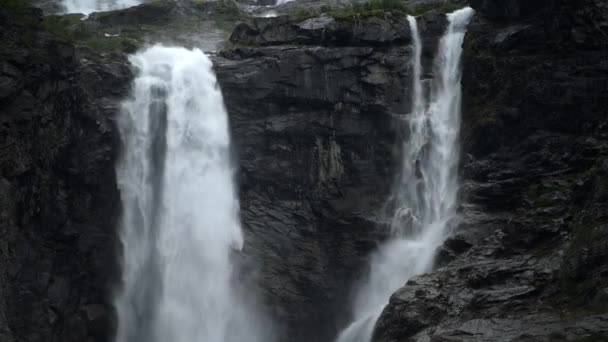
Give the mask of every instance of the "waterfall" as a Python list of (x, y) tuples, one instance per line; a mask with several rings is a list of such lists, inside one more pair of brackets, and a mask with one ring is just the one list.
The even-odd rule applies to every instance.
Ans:
[(89, 14), (93, 12), (100, 11), (107, 11), (125, 8), (135, 6), (140, 4), (142, 2), (139, 0), (63, 0), (63, 6), (66, 13), (78, 13)]
[(235, 252), (242, 248), (243, 240), (239, 219), (239, 208), (230, 156), (230, 139), (227, 115), (210, 60), (202, 51), (157, 46), (131, 56), (130, 61), (139, 72), (134, 82), (132, 98), (124, 103), (124, 109), (118, 123), (123, 141), (124, 151), (117, 168), (123, 208), (122, 227), (122, 240), (124, 247), (124, 265), (123, 288), (115, 301), (119, 318), (117, 342), (215, 342), (270, 341), (268, 326), (252, 304), (253, 290), (242, 291), (234, 280), (237, 267), (233, 261)]
[(422, 71), (421, 54), (422, 47), (415, 17), (408, 17), (413, 39), (414, 57), (412, 61), (413, 78), (412, 85), (412, 111), (407, 117), (407, 141), (404, 142), (401, 167), (394, 193), (389, 200), (391, 237), (371, 256), (369, 276), (358, 290), (354, 305), (354, 321), (337, 337), (337, 342), (367, 342), (371, 340), (375, 324), (392, 294), (402, 286), (413, 276), (431, 270), (435, 251), (447, 237), (457, 218), (457, 208), (459, 147), (461, 92), (460, 81), (461, 77), (460, 62), (465, 31), (474, 11), (468, 7), (447, 15), (449, 24), (446, 32), (440, 41), (435, 63), (435, 77), (430, 91), (425, 92), (421, 78)]

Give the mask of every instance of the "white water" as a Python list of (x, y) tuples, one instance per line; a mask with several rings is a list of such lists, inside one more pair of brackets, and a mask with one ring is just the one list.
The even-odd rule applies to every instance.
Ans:
[(102, 11), (116, 10), (139, 5), (142, 2), (139, 0), (63, 0), (63, 4), (66, 13), (78, 13), (89, 14), (93, 12)]
[[(407, 119), (407, 140), (404, 144), (401, 169), (395, 191), (389, 202), (391, 210), (391, 238), (371, 256), (370, 272), (364, 284), (359, 288), (354, 305), (354, 320), (337, 338), (337, 342), (367, 342), (371, 340), (375, 324), (392, 294), (402, 286), (413, 276), (432, 270), (435, 251), (447, 237), (457, 217), (456, 211), (458, 187), (457, 169), (459, 158), (458, 140), (460, 128), (461, 86), (460, 61), (465, 30), (474, 12), (469, 8), (464, 8), (448, 15), (449, 23), (448, 29), (441, 39), (435, 62), (435, 79), (430, 92), (424, 92), (422, 80), (421, 42), (415, 18), (408, 17), (413, 38), (414, 56), (412, 63), (413, 75), (412, 110)], [(430, 101), (426, 100), (425, 93), (429, 93)]]
[(209, 58), (202, 51), (156, 46), (129, 58), (139, 72), (135, 80), (132, 99), (124, 103), (124, 115), (118, 120), (125, 150), (117, 168), (123, 206), (122, 237), (124, 248), (124, 288), (116, 300), (119, 317), (118, 342), (269, 342), (268, 328), (252, 305), (253, 291), (248, 291), (247, 296), (234, 281), (236, 268), (232, 254), (242, 248), (243, 241), (238, 214), (238, 206), (230, 157), (230, 140), (226, 110)]

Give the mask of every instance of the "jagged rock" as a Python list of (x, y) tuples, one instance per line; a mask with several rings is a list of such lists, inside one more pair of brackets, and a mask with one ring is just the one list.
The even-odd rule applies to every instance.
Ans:
[[(605, 299), (608, 282), (608, 241), (605, 210), (608, 197), (608, 124), (605, 117), (608, 65), (606, 61), (607, 4), (603, 0), (508, 1), (472, 0), (479, 13), (466, 38), (464, 64), (462, 224), (454, 236), (439, 249), (438, 270), (411, 280), (391, 298), (375, 329), (375, 341), (569, 341), (608, 334)], [(322, 16), (305, 19), (286, 17), (258, 19), (239, 25), (231, 38), (236, 46), (214, 57), (219, 83), (225, 95), (240, 166), (241, 211), (247, 242), (242, 256), (260, 267), (252, 269), (278, 322), (286, 324), (282, 335), (289, 341), (331, 341), (348, 319), (349, 288), (365, 270), (366, 257), (386, 235), (378, 218), (392, 182), (398, 152), (399, 118), (409, 110), (411, 40), (406, 17), (398, 12), (345, 18)], [(13, 15), (0, 10), (0, 110), (0, 235), (0, 340), (9, 342), (60, 341), (109, 341), (116, 324), (110, 301), (112, 285), (117, 284), (115, 220), (120, 210), (113, 163), (119, 146), (111, 119), (129, 88), (130, 70), (124, 56), (77, 47), (17, 22)], [(164, 12), (146, 6), (91, 16), (82, 26), (96, 29), (116, 28), (119, 35), (152, 24), (158, 27), (146, 33), (185, 29), (174, 25), (194, 1), (156, 3)], [(445, 17), (436, 11), (418, 19), (423, 36), (424, 70), (430, 73), (438, 39), (445, 29)], [(217, 2), (206, 2), (187, 15), (197, 23), (215, 16)], [(30, 21), (39, 22), (41, 11), (29, 10)], [(196, 35), (208, 29), (196, 25)]]
[[(118, 108), (118, 98), (126, 95), (119, 92), (128, 88), (130, 73), (125, 59), (119, 55), (91, 56), (78, 54), (72, 45), (61, 41), (37, 28), (41, 13), (37, 11), (6, 13), (0, 7), (0, 36), (4, 46), (0, 51), (0, 79), (9, 78), (11, 86), (0, 98), (0, 183), (0, 284), (0, 340), (25, 342), (44, 341), (83, 341), (92, 336), (107, 341), (112, 334), (112, 327), (108, 325), (100, 335), (94, 328), (99, 320), (114, 321), (111, 310), (97, 316), (93, 323), (86, 320), (85, 314), (88, 303), (98, 303), (111, 307), (111, 294), (118, 279), (116, 219), (119, 199), (114, 170), (114, 159), (117, 153), (117, 138), (111, 121)], [(88, 65), (94, 58), (97, 62), (93, 69)], [(124, 65), (116, 71), (115, 64)]]
[(381, 33), (343, 26), (337, 18), (319, 17), (303, 21), (288, 17), (269, 18), (238, 26), (232, 40), (247, 45), (224, 51), (214, 60), (218, 78), (232, 123), (232, 133), (240, 161), (242, 221), (247, 234), (245, 254), (258, 259), (256, 264), (262, 265), (260, 287), (270, 302), (278, 322), (286, 322), (285, 339), (292, 341), (330, 341), (336, 336), (338, 327), (346, 323), (343, 306), (350, 301), (349, 289), (364, 269), (366, 256), (384, 236), (378, 220), (392, 181), (394, 153), (399, 153), (395, 138), (398, 119), (410, 106), (408, 97), (403, 95), (409, 88), (411, 67), (407, 62), (412, 52), (407, 24), (404, 17), (389, 14), (365, 19), (360, 25), (403, 25), (399, 29)]
[(394, 295), (377, 323), (374, 341), (567, 341), (606, 337), (608, 327), (606, 306), (600, 305), (604, 287), (608, 285), (605, 200), (604, 161), (608, 155), (608, 125), (604, 109), (608, 104), (604, 95), (607, 85), (605, 31), (606, 6), (603, 2), (590, 1), (471, 1), (479, 12), (466, 35), (463, 62), (463, 142), (464, 146), (462, 223), (456, 234), (466, 238), (461, 253), (454, 252), (451, 239), (438, 251), (440, 269), (413, 279)]
[(166, 0), (149, 4), (144, 3), (138, 6), (128, 8), (121, 10), (91, 13), (88, 22), (93, 22), (98, 24), (103, 27), (123, 26), (126, 25), (130, 26), (141, 25), (158, 25), (167, 24), (172, 18), (176, 16), (181, 8), (179, 5), (189, 3), (186, 1), (182, 2), (175, 0)]
[(439, 249), (438, 249), (435, 262), (438, 267), (444, 266), (453, 260), (458, 256), (464, 253), (472, 247), (474, 242), (467, 241), (467, 237), (463, 235), (456, 235), (447, 239)]
[(490, 19), (502, 21), (524, 20), (537, 22), (544, 21), (544, 27), (537, 27), (537, 30), (546, 29), (556, 37), (564, 37), (579, 45), (606, 47), (608, 43), (606, 39), (608, 32), (608, 8), (604, 0), (583, 0), (579, 1), (559, 0), (539, 0), (535, 1), (517, 0), (471, 0), (469, 4), (482, 15)]
[(414, 335), (418, 332), (430, 326), (438, 324), (444, 316), (448, 314), (449, 297), (437, 290), (440, 285), (429, 279), (416, 279), (408, 282), (406, 286), (393, 295), (389, 304), (382, 314), (384, 318), (377, 322), (372, 340), (377, 341), (392, 341)]
[(398, 12), (386, 12), (380, 15), (364, 15), (356, 17), (340, 17), (322, 16), (301, 20), (288, 16), (282, 16), (266, 18), (254, 18), (248, 22), (237, 25), (230, 39), (232, 43), (244, 45), (258, 45), (263, 46), (293, 44), (318, 45), (357, 46), (370, 46), (396, 44), (408, 44), (411, 38), (406, 16)]
[(470, 0), (470, 5), (475, 9), (492, 19), (515, 19), (532, 16), (536, 14), (541, 10), (554, 6), (560, 1), (558, 0), (537, 0), (533, 1), (521, 0)]

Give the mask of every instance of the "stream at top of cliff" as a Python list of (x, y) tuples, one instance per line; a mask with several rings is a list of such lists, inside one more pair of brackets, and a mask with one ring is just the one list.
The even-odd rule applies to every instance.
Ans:
[(413, 276), (428, 271), (432, 268), (435, 251), (447, 237), (457, 221), (458, 172), (461, 93), (461, 81), (460, 61), (465, 30), (474, 13), (472, 9), (468, 7), (447, 15), (449, 23), (447, 30), (441, 39), (435, 61), (435, 78), (430, 89), (425, 89), (421, 76), (422, 72), (421, 57), (422, 45), (415, 17), (408, 17), (413, 39), (414, 57), (411, 62), (413, 73), (412, 108), (406, 119), (407, 138), (403, 145), (401, 168), (387, 206), (387, 215), (390, 219), (390, 238), (373, 253), (370, 260), (370, 273), (358, 289), (354, 304), (354, 321), (339, 334), (336, 342), (369, 342), (372, 338), (375, 324), (391, 295)]
[(234, 183), (227, 115), (211, 62), (201, 50), (156, 46), (131, 56), (130, 60), (138, 74), (134, 82), (132, 98), (124, 103), (123, 115), (118, 119), (124, 151), (117, 168), (123, 206), (122, 239), (124, 246), (124, 263), (123, 288), (116, 301), (119, 317), (118, 341), (181, 342), (203, 341), (212, 342), (271, 341), (269, 326), (263, 322), (263, 315), (256, 309), (250, 287), (246, 291), (234, 279), (238, 266), (234, 255), (242, 248), (243, 240), (239, 219), (239, 205)]

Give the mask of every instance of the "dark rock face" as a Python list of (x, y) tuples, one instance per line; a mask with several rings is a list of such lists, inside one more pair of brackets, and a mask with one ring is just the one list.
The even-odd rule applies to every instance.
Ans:
[(282, 45), (289, 44), (312, 45), (363, 46), (371, 46), (392, 44), (409, 44), (411, 37), (406, 16), (398, 12), (393, 13), (387, 12), (381, 16), (377, 15), (369, 15), (358, 18), (323, 16), (300, 20), (287, 16), (280, 16), (272, 18), (256, 18), (247, 23), (237, 25), (230, 39), (234, 44), (249, 45)]
[(91, 19), (103, 27), (109, 27), (127, 25), (150, 25), (167, 24), (173, 16), (175, 16), (179, 9), (175, 0), (167, 0), (154, 5), (145, 4), (121, 10), (106, 12), (98, 12), (90, 14)]
[[(467, 34), (464, 59), (463, 180), (462, 226), (437, 252), (438, 271), (412, 279), (392, 297), (376, 328), (375, 341), (563, 341), (608, 334), (608, 216), (608, 124), (605, 113), (608, 103), (608, 5), (602, 0), (565, 1), (471, 0), (479, 15)], [(330, 341), (348, 320), (351, 287), (365, 271), (367, 255), (384, 237), (380, 218), (398, 160), (401, 116), (409, 110), (411, 39), (406, 18), (397, 12), (358, 17), (356, 23), (346, 18), (317, 17), (304, 20), (287, 17), (259, 19), (238, 25), (230, 40), (237, 46), (214, 57), (218, 78), (229, 111), (240, 170), (241, 213), (246, 237), (244, 256), (252, 261), (252, 270), (278, 323), (283, 324), (282, 341)], [(0, 342), (109, 341), (116, 324), (110, 300), (113, 286), (119, 282), (115, 225), (120, 206), (113, 164), (120, 145), (111, 119), (128, 90), (130, 73), (124, 56), (96, 54), (84, 47), (76, 49), (22, 23), (39, 20), (40, 11), (31, 11), (24, 21), (0, 10), (0, 234)], [(107, 29), (137, 24), (162, 26), (182, 16), (186, 2), (167, 2), (92, 17), (84, 25)], [(432, 12), (419, 20), (424, 42), (424, 70), (429, 70), (446, 19)], [(216, 12), (202, 8), (207, 18)]]
[(438, 251), (439, 270), (412, 280), (392, 297), (376, 327), (374, 341), (560, 341), (581, 340), (585, 337), (604, 338), (608, 335), (608, 308), (602, 298), (608, 282), (608, 237), (606, 209), (606, 159), (608, 155), (608, 124), (605, 110), (608, 105), (607, 32), (608, 8), (604, 1), (519, 2), (538, 7), (518, 7), (520, 12), (496, 13), (496, 6), (510, 7), (515, 1), (496, 1), (472, 2), (480, 11), (465, 40), (463, 84), (463, 141), (464, 147), (462, 224), (459, 232)]
[[(233, 40), (241, 44), (270, 45), (262, 47), (247, 46), (224, 52), (215, 60), (217, 73), (231, 120), (233, 136), (240, 162), (242, 220), (247, 234), (246, 253), (258, 259), (260, 284), (279, 324), (284, 324), (284, 341), (328, 341), (334, 338), (339, 327), (347, 323), (346, 308), (350, 302), (349, 291), (357, 275), (364, 270), (366, 257), (383, 235), (378, 218), (393, 179), (398, 117), (409, 108), (408, 97), (411, 47), (400, 43), (410, 42), (407, 24), (401, 23), (402, 18), (388, 15), (364, 19), (389, 30), (375, 35), (371, 31), (343, 34), (347, 30), (331, 18), (315, 18), (300, 22), (284, 17), (255, 20), (236, 29)], [(358, 34), (367, 34), (366, 39), (350, 39)], [(297, 42), (311, 46), (285, 45)]]
[(552, 8), (560, 1), (558, 0), (535, 0), (531, 1), (523, 0), (471, 0), (470, 3), (471, 7), (482, 13), (486, 16), (493, 19), (500, 19), (504, 20), (515, 19), (534, 16), (541, 10)]
[(115, 325), (110, 293), (118, 280), (117, 251), (115, 221), (119, 211), (119, 199), (114, 172), (114, 162), (117, 144), (111, 119), (116, 110), (114, 97), (125, 93), (130, 73), (123, 60), (105, 59), (102, 63), (81, 59), (73, 46), (55, 39), (34, 27), (40, 12), (34, 11), (21, 18), (0, 9), (0, 124), (0, 233), (0, 340), (10, 342), (49, 341), (108, 341)]
[(33, 0), (30, 2), (32, 6), (34, 6), (43, 10), (44, 15), (52, 15), (61, 13), (64, 9), (64, 8), (59, 0)]

